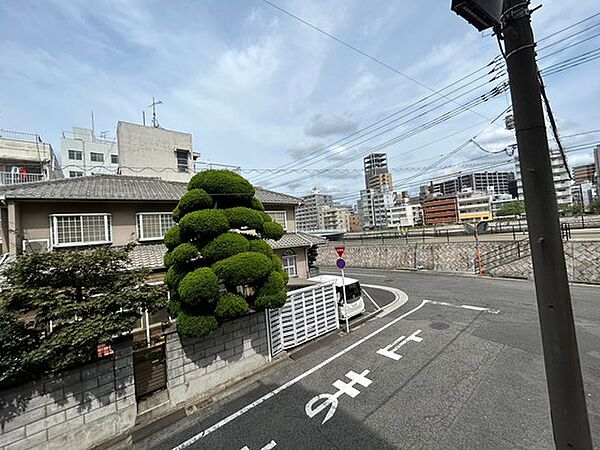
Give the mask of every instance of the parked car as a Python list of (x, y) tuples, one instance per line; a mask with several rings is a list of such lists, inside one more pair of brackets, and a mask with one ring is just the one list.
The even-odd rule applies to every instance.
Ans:
[(346, 320), (346, 312), (347, 310), (347, 317), (351, 318), (361, 314), (365, 311), (365, 306), (362, 294), (362, 289), (358, 280), (344, 276), (344, 282), (346, 293), (346, 311), (344, 309), (344, 303), (342, 277), (333, 275), (321, 275), (315, 277), (309, 278), (310, 281), (314, 281), (320, 283), (335, 281), (335, 285), (337, 294), (339, 317), (340, 320)]

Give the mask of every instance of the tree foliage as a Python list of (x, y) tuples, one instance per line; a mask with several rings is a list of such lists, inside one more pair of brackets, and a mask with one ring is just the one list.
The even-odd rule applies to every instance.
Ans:
[[(287, 278), (280, 261), (271, 248), (263, 239), (280, 239), (284, 232), (281, 226), (273, 222), (260, 201), (254, 197), (255, 191), (252, 185), (238, 174), (224, 170), (207, 170), (195, 175), (188, 185), (188, 192), (183, 196), (173, 213), (179, 232), (171, 234), (168, 247), (172, 251), (166, 259), (170, 264), (165, 280), (172, 291), (169, 311), (177, 317), (177, 329), (181, 335), (193, 337), (205, 336), (217, 328), (219, 321), (232, 319), (248, 313), (251, 308), (279, 307), (285, 303)], [(177, 258), (176, 252), (179, 247), (193, 244), (194, 249), (199, 249), (199, 257)], [(264, 292), (261, 297), (256, 292)]]
[(522, 216), (525, 212), (524, 203), (521, 201), (514, 201), (505, 205), (495, 214), (500, 217), (503, 216)]
[(600, 199), (599, 199), (590, 203), (589, 207), (589, 211), (594, 214), (600, 214)]
[(16, 379), (24, 380), (49, 371), (59, 370), (87, 362), (94, 358), (99, 344), (109, 344), (115, 337), (133, 330), (141, 310), (147, 309), (150, 313), (164, 307), (166, 303), (166, 294), (163, 287), (144, 284), (149, 272), (145, 270), (133, 270), (128, 268), (128, 254), (132, 247), (119, 250), (103, 248), (83, 252), (79, 251), (54, 252), (21, 256), (4, 271), (6, 286), (0, 293), (0, 322), (1, 336), (0, 383)]

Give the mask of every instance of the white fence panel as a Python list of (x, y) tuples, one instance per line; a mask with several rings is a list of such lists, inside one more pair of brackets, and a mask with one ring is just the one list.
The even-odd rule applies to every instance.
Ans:
[(275, 356), (282, 351), (302, 344), (339, 328), (337, 297), (334, 283), (324, 283), (289, 292), (287, 300), (283, 307), (276, 309), (266, 310), (271, 356)]

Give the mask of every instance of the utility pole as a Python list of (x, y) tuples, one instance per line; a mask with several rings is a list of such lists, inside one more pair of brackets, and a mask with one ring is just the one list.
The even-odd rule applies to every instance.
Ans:
[(535, 55), (535, 46), (530, 17), (529, 3), (522, 0), (505, 0), (501, 28), (505, 44), (505, 51), (510, 85), (523, 186), (541, 332), (555, 443), (557, 448), (592, 449), (592, 444), (581, 371), (570, 293), (560, 229), (559, 218), (554, 186)]

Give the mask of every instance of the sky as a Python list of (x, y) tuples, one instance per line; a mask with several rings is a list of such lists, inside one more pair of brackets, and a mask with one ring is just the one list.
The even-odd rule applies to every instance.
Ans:
[[(423, 125), (489, 91), (502, 80), (487, 83), (501, 68), (489, 75), (483, 69), (463, 82), (473, 82), (453, 95), (450, 87), (442, 97), (433, 92), (483, 67), (499, 55), (498, 44), (490, 32), (479, 33), (449, 10), (449, 0), (276, 0), (272, 2), (381, 61), (392, 69), (357, 53), (260, 0), (176, 0), (170, 1), (2, 0), (0, 8), (0, 128), (37, 133), (60, 153), (60, 132), (75, 126), (90, 127), (93, 109), (96, 130), (115, 136), (117, 120), (140, 123), (143, 109), (149, 118), (152, 96), (163, 102), (158, 108), (161, 127), (193, 133), (193, 145), (204, 160), (240, 166), (243, 174), (256, 184), (295, 195), (307, 195), (313, 187), (334, 195), (343, 203), (353, 203), (363, 185), (362, 157), (377, 148), (387, 152), (396, 190), (418, 190), (419, 183), (462, 170), (474, 170), (472, 159), (502, 163), (511, 159), (505, 154), (489, 155), (472, 143), (464, 145), (472, 136), (487, 151), (500, 151), (515, 141), (513, 133), (504, 129), (504, 112), (511, 98), (506, 92), (423, 131)], [(597, 0), (538, 0), (534, 5), (541, 5), (532, 18), (538, 43), (541, 69), (600, 47), (600, 15), (558, 35), (551, 34), (600, 11)], [(563, 137), (600, 128), (600, 58), (545, 78), (549, 99)], [(363, 139), (342, 139), (393, 113), (398, 120)], [(600, 140), (600, 133), (563, 138), (566, 147)], [(570, 165), (592, 162), (592, 150), (569, 154)], [(310, 169), (305, 173), (282, 169)], [(262, 173), (280, 167), (280, 173)], [(400, 138), (381, 146), (396, 135)], [(467, 94), (481, 83), (486, 85)], [(426, 170), (435, 161), (439, 165)]]

